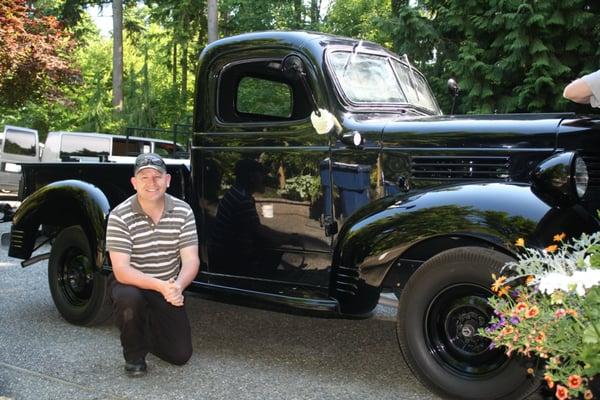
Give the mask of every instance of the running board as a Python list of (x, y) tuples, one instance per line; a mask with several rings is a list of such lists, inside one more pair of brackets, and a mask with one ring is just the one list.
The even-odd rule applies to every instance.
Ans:
[(197, 290), (236, 295), (248, 297), (258, 300), (281, 305), (287, 306), (298, 309), (326, 312), (339, 313), (339, 304), (337, 300), (331, 299), (309, 299), (282, 295), (235, 288), (219, 285), (202, 282), (194, 281), (191, 286), (193, 291)]

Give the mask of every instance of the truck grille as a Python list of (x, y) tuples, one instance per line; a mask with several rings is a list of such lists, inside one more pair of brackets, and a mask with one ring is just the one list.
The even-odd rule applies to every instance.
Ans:
[(600, 202), (600, 157), (583, 154), (582, 155), (587, 167), (589, 176), (588, 189), (586, 194), (583, 201), (589, 202), (597, 206)]
[(411, 173), (414, 180), (472, 180), (485, 179), (508, 180), (510, 159), (508, 156), (415, 156), (411, 158)]
[(358, 292), (358, 287), (359, 281), (358, 272), (355, 268), (351, 268), (339, 266), (337, 272), (335, 276), (336, 291), (345, 294), (355, 296)]

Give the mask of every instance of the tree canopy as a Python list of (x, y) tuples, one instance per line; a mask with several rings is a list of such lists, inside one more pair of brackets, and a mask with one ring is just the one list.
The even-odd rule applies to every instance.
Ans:
[(63, 96), (59, 89), (61, 84), (72, 83), (77, 84), (78, 72), (73, 65), (70, 54), (76, 43), (55, 17), (42, 15), (39, 11), (28, 6), (25, 0), (0, 0), (0, 107), (19, 107), (29, 100), (58, 99)]
[[(330, 0), (218, 0), (219, 34), (223, 37), (245, 32), (273, 29), (322, 31), (374, 41), (408, 57), (426, 76), (444, 112), (450, 112), (450, 98), (447, 94), (446, 82), (451, 76), (460, 83), (461, 92), (456, 111), (465, 113), (577, 111), (592, 112), (589, 107), (579, 106), (562, 99), (562, 89), (567, 83), (583, 74), (600, 68), (600, 3), (590, 0)], [(0, 124), (11, 123), (47, 130), (85, 130), (123, 133), (126, 127), (168, 128), (177, 123), (187, 123), (191, 114), (195, 65), (198, 55), (207, 42), (207, 0), (168, 0), (124, 1), (123, 42), (123, 111), (117, 115), (112, 114), (112, 39), (101, 36), (84, 9), (87, 4), (103, 4), (108, 10), (110, 2), (103, 0), (0, 0)]]

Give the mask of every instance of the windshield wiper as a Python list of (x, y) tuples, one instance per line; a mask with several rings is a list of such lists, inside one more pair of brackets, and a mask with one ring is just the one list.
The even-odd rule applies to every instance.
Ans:
[(403, 59), (408, 66), (409, 72), (409, 79), (414, 92), (418, 101), (420, 100), (419, 98), (419, 94), (415, 84), (415, 79), (412, 66), (408, 58), (407, 54), (403, 54)]
[(342, 72), (342, 77), (345, 77), (348, 66), (352, 64), (357, 53), (357, 48), (358, 48), (363, 45), (362, 44), (362, 40), (359, 40), (359, 42), (354, 44), (352, 48), (352, 53), (348, 58), (345, 63)]

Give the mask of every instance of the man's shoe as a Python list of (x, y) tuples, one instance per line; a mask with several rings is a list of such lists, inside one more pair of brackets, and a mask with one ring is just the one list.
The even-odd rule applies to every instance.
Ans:
[(147, 371), (147, 366), (145, 360), (142, 358), (132, 361), (126, 362), (124, 370), (129, 377), (137, 377), (144, 376)]

